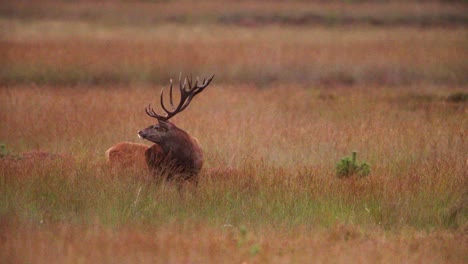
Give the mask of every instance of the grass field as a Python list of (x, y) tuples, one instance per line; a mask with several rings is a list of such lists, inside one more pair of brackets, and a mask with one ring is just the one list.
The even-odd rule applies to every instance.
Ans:
[[(250, 1), (203, 1), (196, 6), (185, 1), (151, 2), (89, 2), (45, 1), (41, 3), (22, 1), (14, 3), (2, 2), (0, 10), (0, 107), (0, 143), (4, 144), (0, 160), (0, 263), (408, 263), (466, 263), (468, 243), (468, 107), (468, 42), (466, 4), (435, 2), (326, 3)], [(104, 151), (119, 141), (144, 142), (136, 137), (137, 131), (155, 122), (143, 112), (149, 102), (157, 103), (160, 88), (168, 85), (170, 78), (177, 79), (180, 73), (203, 77), (215, 73), (215, 81), (173, 122), (200, 140), (206, 160), (198, 188), (180, 194), (172, 184), (157, 184), (148, 179), (143, 170), (112, 172), (105, 163)], [(358, 160), (370, 164), (371, 171), (368, 177), (340, 179), (335, 175), (337, 161), (357, 150)]]

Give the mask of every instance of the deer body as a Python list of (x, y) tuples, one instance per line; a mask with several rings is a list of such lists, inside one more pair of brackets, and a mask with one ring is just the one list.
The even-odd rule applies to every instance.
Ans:
[(108, 149), (105, 153), (107, 159), (109, 163), (112, 168), (147, 168), (147, 163), (145, 159), (145, 153), (149, 148), (147, 145), (129, 142), (121, 142)]
[[(138, 132), (139, 137), (155, 143), (154, 145), (146, 150), (145, 156), (148, 167), (151, 171), (156, 173), (162, 169), (169, 169), (174, 170), (174, 173), (181, 174), (184, 179), (197, 175), (203, 165), (203, 155), (201, 147), (197, 139), (193, 137), (170, 122), (166, 122), (151, 126)], [(168, 179), (171, 179), (173, 175), (169, 175)]]
[(154, 143), (151, 147), (141, 144), (126, 142), (119, 143), (109, 149), (106, 154), (111, 165), (116, 164), (121, 164), (132, 163), (138, 166), (147, 168), (156, 177), (165, 174), (168, 180), (174, 179), (193, 180), (197, 181), (197, 176), (203, 165), (203, 153), (199, 141), (169, 121), (169, 119), (184, 110), (190, 103), (194, 96), (204, 90), (210, 83), (214, 77), (214, 75), (207, 79), (204, 79), (201, 85), (198, 84), (198, 79), (192, 86), (192, 78), (185, 78), (183, 83), (180, 81), (180, 100), (176, 108), (173, 103), (172, 79), (170, 89), (170, 106), (172, 110), (170, 110), (163, 104), (163, 89), (161, 92), (160, 101), (162, 109), (166, 112), (166, 115), (158, 115), (149, 105), (145, 110), (149, 116), (157, 119), (158, 123), (141, 130), (138, 132), (138, 136)]

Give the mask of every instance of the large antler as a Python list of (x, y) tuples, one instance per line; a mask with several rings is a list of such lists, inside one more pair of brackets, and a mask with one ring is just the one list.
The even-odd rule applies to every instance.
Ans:
[[(199, 87), (198, 82), (199, 81), (198, 77), (193, 86), (192, 77), (185, 77), (183, 83), (179, 79), (180, 99), (178, 106), (174, 107), (172, 94), (173, 94), (172, 88), (173, 86), (172, 79), (169, 81), (171, 82), (169, 94), (169, 100), (172, 110), (172, 111), (168, 110), (164, 104), (163, 96), (164, 92), (164, 88), (161, 89), (160, 98), (160, 102), (161, 106), (166, 113), (166, 115), (164, 116), (157, 114), (151, 106), (150, 103), (145, 109), (146, 113), (150, 116), (157, 119), (162, 122), (167, 121), (174, 116), (185, 109), (190, 103), (193, 98), (199, 93), (203, 91), (203, 89), (207, 87), (213, 79), (215, 75), (213, 75), (207, 79), (203, 79), (202, 83)], [(188, 82), (188, 90), (186, 86)]]

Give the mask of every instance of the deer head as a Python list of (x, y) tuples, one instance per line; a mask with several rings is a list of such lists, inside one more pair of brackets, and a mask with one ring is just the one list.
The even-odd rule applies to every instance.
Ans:
[(214, 77), (214, 75), (204, 80), (200, 85), (198, 77), (194, 84), (191, 77), (185, 77), (183, 81), (179, 80), (180, 100), (176, 108), (174, 105), (173, 94), (173, 87), (172, 78), (169, 93), (170, 110), (164, 105), (164, 88), (161, 89), (160, 98), (160, 102), (162, 109), (167, 113), (164, 115), (160, 115), (156, 113), (150, 104), (144, 109), (149, 116), (157, 119), (158, 123), (150, 126), (138, 132), (139, 137), (161, 145), (161, 146), (166, 153), (171, 147), (179, 145), (184, 141), (184, 137), (188, 136), (186, 132), (176, 127), (176, 126), (168, 120), (186, 109), (194, 97), (205, 89), (210, 84)]

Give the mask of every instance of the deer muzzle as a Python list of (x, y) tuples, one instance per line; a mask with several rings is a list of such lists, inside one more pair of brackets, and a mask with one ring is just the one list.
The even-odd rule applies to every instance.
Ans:
[(142, 139), (145, 139), (146, 138), (146, 134), (142, 131), (138, 131), (138, 137)]

